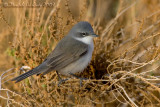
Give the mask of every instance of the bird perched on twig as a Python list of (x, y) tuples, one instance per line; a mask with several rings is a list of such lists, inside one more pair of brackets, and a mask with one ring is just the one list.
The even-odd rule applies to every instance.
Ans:
[(11, 80), (18, 82), (32, 75), (36, 74), (40, 74), (44, 75), (54, 70), (56, 70), (59, 77), (59, 73), (65, 75), (69, 75), (76, 76), (73, 74), (80, 72), (82, 72), (87, 66), (90, 62), (91, 61), (92, 53), (94, 49), (94, 45), (93, 40), (94, 37), (98, 37), (94, 32), (92, 27), (90, 23), (83, 21), (80, 22), (74, 25), (67, 35), (59, 42), (55, 48), (41, 64), (33, 69)]

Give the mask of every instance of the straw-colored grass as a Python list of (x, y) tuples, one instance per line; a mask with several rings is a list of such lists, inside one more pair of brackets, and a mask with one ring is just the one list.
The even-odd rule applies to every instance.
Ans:
[[(17, 106), (33, 107), (38, 106), (38, 107), (67, 106), (100, 106), (113, 107), (118, 106), (123, 107), (134, 106), (132, 107), (146, 106), (151, 107), (160, 106), (160, 71), (160, 55), (159, 57), (160, 49), (160, 19), (159, 0), (138, 0), (134, 1), (122, 0), (110, 0), (90, 1), (58, 0), (56, 1), (51, 1), (55, 4), (52, 8), (9, 8), (1, 7), (1, 21), (5, 27), (1, 26), (3, 28), (0, 33), (3, 38), (7, 35), (11, 36), (11, 40), (10, 46), (6, 49), (5, 54), (11, 56), (13, 61), (7, 64), (4, 60), (5, 65), (11, 65), (15, 67), (12, 69), (6, 67), (7, 70), (2, 72), (0, 78), (0, 105)], [(89, 79), (83, 81), (83, 86), (80, 88), (79, 79), (71, 78), (63, 84), (58, 87), (58, 78), (56, 72), (52, 72), (42, 77), (39, 75), (30, 77), (16, 84), (8, 80), (26, 71), (22, 70), (18, 70), (23, 66), (28, 66), (33, 68), (40, 64), (45, 58), (54, 48), (58, 41), (66, 35), (70, 28), (76, 23), (83, 20), (88, 21), (92, 24), (94, 30), (100, 37), (95, 39), (95, 46), (92, 60), (90, 64), (79, 76), (89, 78)], [(11, 9), (13, 11), (8, 12)]]

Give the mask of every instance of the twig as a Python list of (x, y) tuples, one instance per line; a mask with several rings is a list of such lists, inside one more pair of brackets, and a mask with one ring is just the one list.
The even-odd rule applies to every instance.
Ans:
[(55, 9), (54, 7), (47, 18), (47, 19), (45, 23), (43, 31), (41, 35), (40, 42), (41, 40), (41, 39), (46, 29), (48, 23), (51, 17), (55, 11), (56, 11), (60, 4), (61, 0), (58, 0), (57, 5), (56, 4)]
[(4, 78), (2, 78), (4, 74), (5, 74), (10, 71), (14, 69), (15, 68), (12, 68), (8, 70), (3, 72), (0, 77), (0, 91), (2, 88), (2, 79)]
[(120, 87), (117, 83), (116, 85), (120, 88), (121, 88), (126, 96), (132, 104), (136, 107), (138, 107), (132, 100), (128, 95), (127, 93), (121, 85)]
[(115, 24), (119, 17), (123, 14), (129, 9), (137, 3), (137, 1), (135, 1), (135, 2), (120, 12), (111, 22), (104, 30), (104, 32), (102, 34), (102, 39), (110, 29), (109, 28), (113, 25)]

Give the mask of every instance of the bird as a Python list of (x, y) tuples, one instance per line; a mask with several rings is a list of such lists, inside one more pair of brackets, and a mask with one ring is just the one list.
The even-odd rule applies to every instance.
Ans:
[(45, 59), (41, 64), (29, 71), (20, 75), (20, 76), (14, 78), (11, 80), (16, 82), (15, 83), (19, 82), (30, 76), (38, 74), (44, 75), (52, 71), (56, 71), (58, 73), (58, 77), (60, 73), (61, 74), (67, 76), (74, 76), (76, 72), (77, 73), (81, 72), (87, 67), (91, 60), (93, 51), (94, 49), (94, 44), (93, 39), (94, 37), (98, 37), (99, 36), (95, 34), (92, 27), (90, 23), (86, 21), (81, 21), (79, 22), (73, 26), (66, 36), (63, 37), (58, 43), (54, 49)]

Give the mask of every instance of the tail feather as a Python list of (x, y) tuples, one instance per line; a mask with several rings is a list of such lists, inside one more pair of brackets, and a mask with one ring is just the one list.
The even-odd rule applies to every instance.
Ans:
[(17, 81), (15, 83), (19, 82), (32, 75), (37, 74), (37, 73), (34, 69), (32, 70), (31, 70), (17, 77), (12, 79), (11, 81)]
[(15, 81), (16, 83), (21, 81), (30, 76), (35, 74), (39, 74), (43, 72), (47, 72), (45, 71), (49, 70), (48, 66), (46, 66), (46, 63), (43, 63), (41, 64), (35, 68), (17, 77), (12, 79), (11, 81)]

